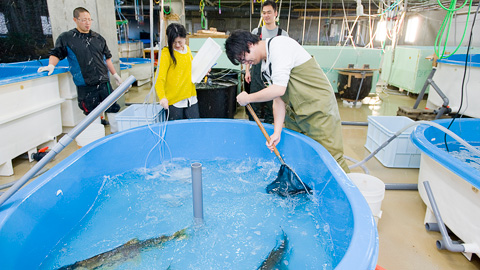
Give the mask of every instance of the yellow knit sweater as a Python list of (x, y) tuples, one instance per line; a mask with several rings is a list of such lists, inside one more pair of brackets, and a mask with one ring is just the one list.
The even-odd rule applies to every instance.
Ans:
[(192, 62), (193, 57), (189, 47), (185, 44), (188, 53), (182, 54), (174, 50), (174, 55), (177, 63), (175, 66), (174, 64), (167, 47), (164, 47), (161, 52), (161, 56), (160, 65), (157, 72), (159, 72), (155, 86), (156, 91), (159, 99), (167, 98), (169, 105), (172, 105), (180, 101), (197, 95), (194, 83), (191, 82)]

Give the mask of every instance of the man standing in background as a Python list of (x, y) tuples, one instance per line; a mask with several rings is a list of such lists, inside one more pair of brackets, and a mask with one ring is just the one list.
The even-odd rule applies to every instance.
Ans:
[[(69, 63), (70, 69), (74, 82), (77, 87), (78, 101), (78, 105), (86, 116), (97, 107), (113, 90), (110, 84), (108, 73), (109, 70), (118, 85), (122, 84), (122, 80), (116, 72), (111, 59), (112, 55), (106, 43), (106, 40), (99, 34), (91, 30), (92, 20), (89, 11), (82, 7), (78, 7), (73, 11), (74, 21), (78, 27), (61, 34), (55, 42), (55, 47), (51, 50), (49, 60), (49, 66), (38, 68), (38, 72), (48, 71), (48, 75), (50, 75), (60, 60), (67, 58)], [(116, 113), (120, 110), (120, 106), (115, 102), (106, 112)]]
[[(260, 41), (270, 38), (281, 35), (288, 36), (287, 32), (281, 29), (276, 25), (277, 9), (276, 2), (268, 0), (263, 3), (262, 10), (262, 17), (265, 24), (264, 26), (253, 29), (252, 34), (259, 36)], [(258, 92), (266, 87), (262, 78), (261, 71), (261, 63), (255, 64), (250, 67), (250, 65), (246, 65), (245, 81), (250, 84), (250, 93)], [(264, 123), (273, 123), (272, 101), (267, 101), (269, 102), (253, 103), (251, 105), (256, 114), (261, 118), (264, 118)], [(253, 122), (253, 117), (248, 113), (249, 119)]]

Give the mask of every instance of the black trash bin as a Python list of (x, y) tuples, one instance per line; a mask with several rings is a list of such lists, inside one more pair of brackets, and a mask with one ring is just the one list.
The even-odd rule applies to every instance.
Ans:
[(355, 101), (359, 101), (365, 98), (370, 92), (372, 84), (373, 73), (373, 69), (363, 69), (347, 68), (345, 69), (340, 69), (338, 72), (338, 81), (337, 88), (340, 98), (347, 100)]
[(216, 79), (218, 80), (213, 80), (211, 85), (200, 83), (196, 84), (196, 88), (198, 101), (199, 111), (201, 118), (234, 118), (236, 106), (237, 81), (225, 79)]
[[(228, 80), (229, 81), (233, 81), (237, 83), (237, 92), (234, 94), (238, 93), (238, 85), (240, 82), (239, 80), (241, 72), (240, 70), (225, 68), (212, 68), (208, 77), (214, 82), (219, 80), (222, 81)], [(237, 105), (235, 97), (232, 101), (231, 99), (232, 104), (229, 106), (232, 106), (234, 115), (236, 113)]]

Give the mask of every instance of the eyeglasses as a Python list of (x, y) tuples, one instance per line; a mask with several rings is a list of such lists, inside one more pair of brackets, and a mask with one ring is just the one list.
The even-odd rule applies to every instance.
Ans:
[(95, 20), (88, 18), (90, 19), (78, 19), (78, 21), (80, 21), (82, 23), (91, 22)]
[(245, 58), (245, 53), (243, 53), (243, 56), (236, 60), (240, 63), (243, 64), (245, 64), (247, 62)]

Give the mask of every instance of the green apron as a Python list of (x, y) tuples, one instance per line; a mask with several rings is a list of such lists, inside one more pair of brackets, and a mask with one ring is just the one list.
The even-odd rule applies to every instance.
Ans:
[(343, 146), (341, 121), (334, 92), (326, 76), (313, 56), (311, 59), (301, 65), (296, 67), (291, 70), (289, 81), (285, 94), (281, 97), (286, 105), (285, 127), (304, 134), (318, 142), (326, 148), (346, 173), (350, 172), (343, 156)]
[[(273, 118), (273, 112), (272, 108), (273, 102), (269, 101), (267, 102), (252, 103), (251, 105), (256, 114), (261, 118), (264, 118), (264, 123), (273, 123), (274, 119)], [(250, 70), (251, 78), (250, 89), (250, 93), (254, 93), (264, 89), (266, 87), (264, 82), (262, 78), (261, 69), (261, 63), (252, 65)], [(248, 114), (251, 121), (253, 121), (253, 117)]]

